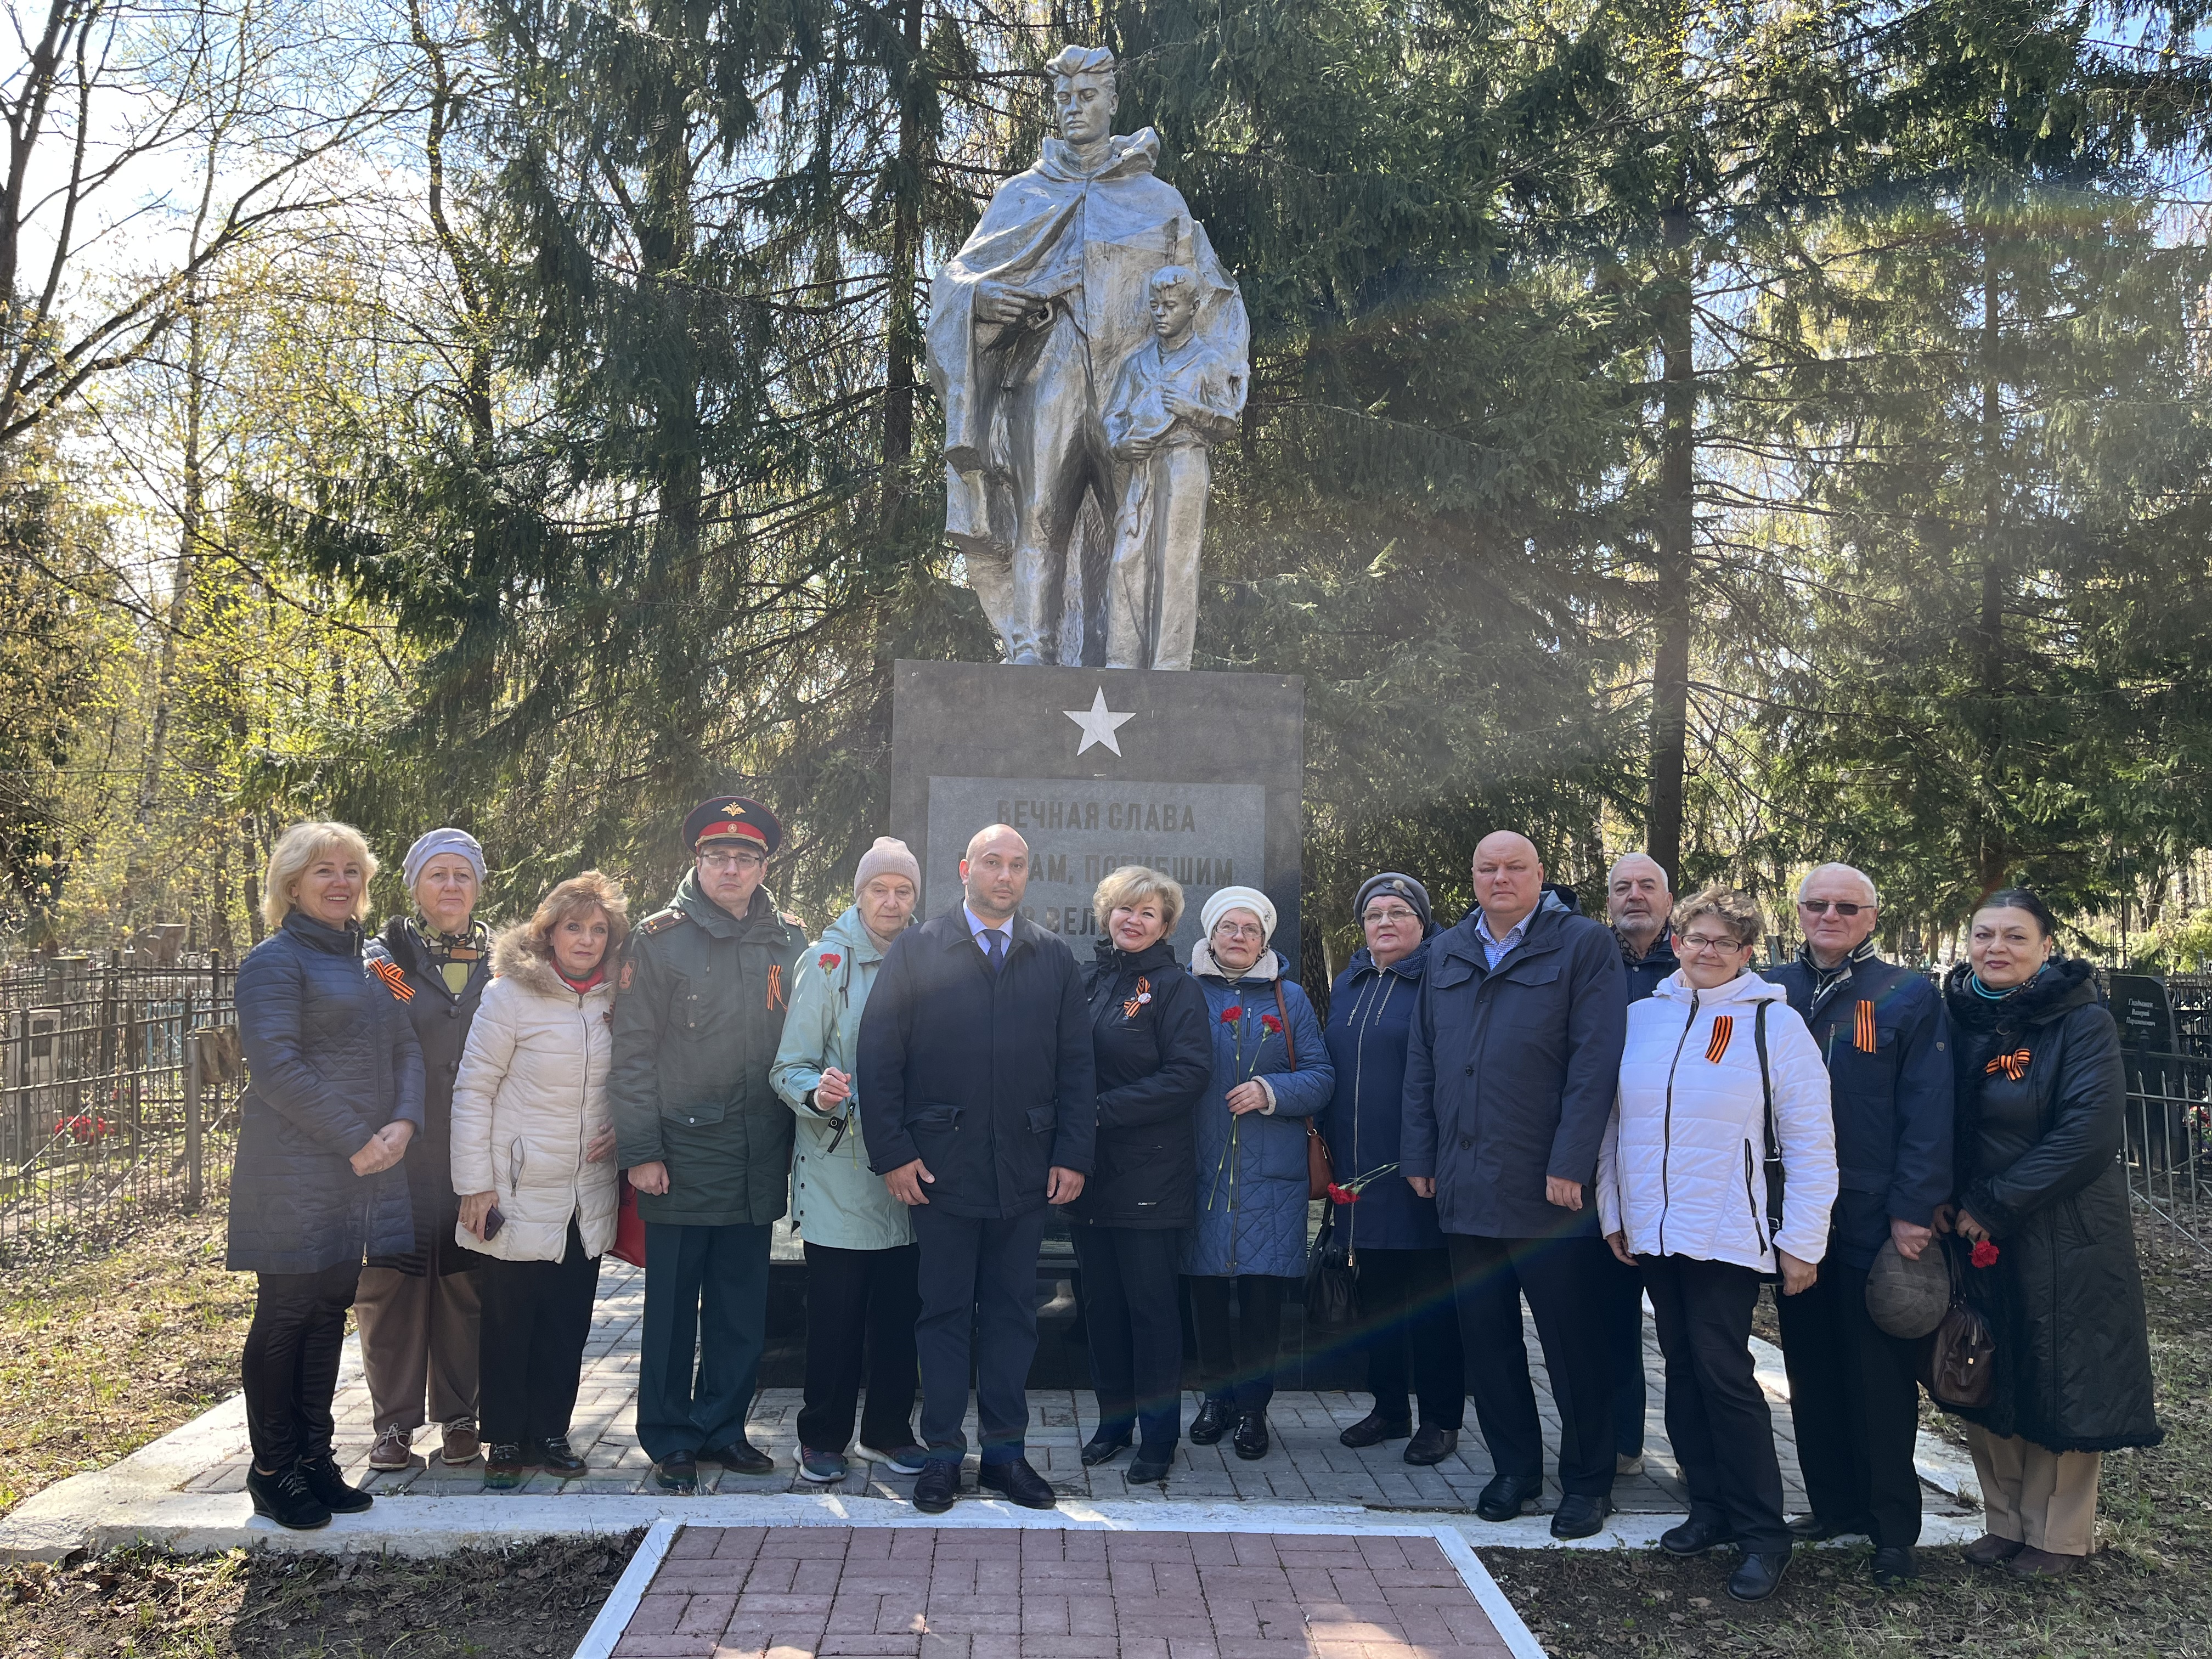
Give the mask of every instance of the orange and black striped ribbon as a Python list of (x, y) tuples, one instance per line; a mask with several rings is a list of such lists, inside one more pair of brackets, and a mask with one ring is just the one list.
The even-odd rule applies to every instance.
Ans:
[(782, 985), (782, 970), (780, 963), (771, 963), (769, 967), (766, 1002), (766, 1006), (772, 1010), (787, 1007)]
[(1856, 1002), (1855, 1024), (1855, 1046), (1862, 1052), (1870, 1054), (1876, 1052), (1875, 1007), (1872, 1000), (1862, 1000)]
[(379, 957), (371, 961), (370, 967), (386, 984), (395, 999), (404, 1003), (411, 1001), (416, 993), (414, 988), (408, 984), (404, 971), (396, 963)]
[(1723, 1014), (1716, 1017), (1705, 1056), (1709, 1062), (1717, 1063), (1720, 1061), (1727, 1050), (1733, 1031), (1733, 1017)]
[(2032, 1058), (2031, 1050), (2023, 1048), (2011, 1053), (1999, 1055), (1990, 1060), (1985, 1066), (1985, 1074), (2002, 1073), (2009, 1079), (2017, 1083), (2023, 1078)]

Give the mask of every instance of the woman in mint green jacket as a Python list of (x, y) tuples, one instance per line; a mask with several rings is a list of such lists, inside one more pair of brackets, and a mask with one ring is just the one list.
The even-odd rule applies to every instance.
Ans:
[(844, 1479), (866, 1352), (866, 1410), (860, 1423), (860, 1452), (902, 1474), (920, 1473), (923, 1456), (910, 1430), (916, 1387), (917, 1251), (908, 1213), (870, 1169), (853, 1081), (860, 1018), (886, 949), (912, 919), (921, 885), (918, 864), (903, 842), (883, 836), (860, 860), (853, 904), (801, 960), (770, 1077), (774, 1088), (798, 1115), (790, 1213), (807, 1262), (807, 1332), (803, 1405), (798, 1419), (800, 1474), (807, 1481), (827, 1485)]

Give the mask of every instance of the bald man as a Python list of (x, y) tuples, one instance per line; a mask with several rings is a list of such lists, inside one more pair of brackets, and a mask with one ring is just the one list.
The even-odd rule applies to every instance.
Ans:
[(1484, 838), (1473, 859), (1476, 911), (1433, 940), (1408, 1044), (1400, 1168), (1419, 1195), (1435, 1198), (1451, 1262), (1468, 1379), (1496, 1474), (1479, 1499), (1476, 1514), (1495, 1522), (1518, 1516), (1543, 1491), (1543, 1442), (1520, 1321), (1523, 1293), (1534, 1316), (1561, 1426), (1559, 1475), (1563, 1497), (1550, 1528), (1560, 1539), (1594, 1535), (1609, 1514), (1616, 1455), (1612, 1422), (1613, 1376), (1603, 1334), (1605, 1249), (1589, 1192), (1601, 1139), (1613, 1104), (1626, 1031), (1626, 997), (1620, 951), (1609, 930), (1547, 895), (1538, 850), (1524, 836), (1504, 830)]
[(915, 1489), (915, 1507), (933, 1514), (950, 1508), (960, 1489), (971, 1361), (981, 1434), (981, 1486), (1025, 1507), (1052, 1508), (1054, 1491), (1025, 1461), (1026, 1383), (1036, 1346), (1036, 1259), (1051, 1206), (1073, 1201), (1092, 1167), (1097, 1114), (1090, 1015), (1079, 972), (1067, 945), (1019, 914), (1030, 866), (1028, 846), (1012, 828), (997, 823), (976, 832), (960, 865), (963, 902), (898, 937), (885, 954), (861, 1020), (857, 1046), (857, 1091), (866, 1154), (893, 1198), (908, 1206), (919, 1247), (917, 1348), (922, 1394), (921, 1439), (927, 1457)]

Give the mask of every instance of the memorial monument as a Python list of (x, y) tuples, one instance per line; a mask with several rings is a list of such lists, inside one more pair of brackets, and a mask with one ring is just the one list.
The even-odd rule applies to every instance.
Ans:
[(957, 859), (975, 829), (1003, 820), (1030, 839), (1033, 864), (1024, 913), (1088, 955), (1092, 890), (1116, 865), (1146, 863), (1182, 882), (1189, 903), (1176, 942), (1188, 952), (1204, 899), (1221, 885), (1260, 885), (1278, 906), (1277, 947), (1297, 962), (1304, 685), (1296, 677), (1187, 672), (1192, 661), (1212, 446), (1237, 430), (1246, 398), (1249, 328), (1240, 293), (1180, 192), (1154, 174), (1159, 143), (1152, 130), (1115, 136), (1116, 67), (1109, 50), (1066, 46), (1048, 64), (1056, 126), (1034, 166), (1002, 184), (967, 242), (933, 280), (927, 337), (930, 375), (945, 414), (947, 534), (1001, 643), (1006, 665), (899, 662), (893, 692), (893, 828), (921, 859), (926, 914), (957, 902)]

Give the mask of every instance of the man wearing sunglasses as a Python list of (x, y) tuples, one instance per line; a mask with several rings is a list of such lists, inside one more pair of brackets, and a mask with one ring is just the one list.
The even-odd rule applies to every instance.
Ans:
[(781, 846), (781, 825), (767, 806), (738, 795), (718, 795), (702, 804), (686, 818), (684, 843), (694, 859), (670, 905), (639, 925), (617, 977), (609, 1093), (617, 1134), (617, 1157), (637, 1193), (647, 1259), (636, 1430), (662, 1492), (694, 1492), (702, 1461), (742, 1475), (769, 1473), (773, 1460), (748, 1442), (745, 1423), (764, 1346), (771, 1224), (786, 1212), (795, 1119), (769, 1082), (799, 959), (808, 941), (795, 919), (780, 914), (763, 882), (768, 861)]
[(1767, 971), (1808, 1026), (1828, 1066), (1841, 1189), (1831, 1216), (1831, 1237), (1816, 1285), (1778, 1304), (1800, 1462), (1812, 1510), (1790, 1525), (1802, 1540), (1864, 1533), (1876, 1547), (1870, 1567), (1876, 1583), (1893, 1585), (1912, 1577), (1922, 1506), (1913, 1455), (1917, 1422), (1917, 1344), (1884, 1334), (1866, 1310), (1866, 1281), (1878, 1254), (1887, 1247), (1912, 1260), (1931, 1246), (1933, 1212), (1952, 1190), (1953, 1086), (1948, 1024), (1941, 997), (1923, 976), (1875, 953), (1879, 896), (1870, 878), (1848, 864), (1817, 866), (1800, 884), (1796, 913), (1805, 942), (1795, 961)]

